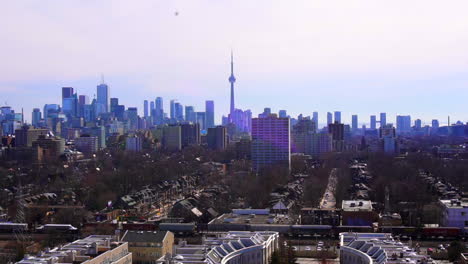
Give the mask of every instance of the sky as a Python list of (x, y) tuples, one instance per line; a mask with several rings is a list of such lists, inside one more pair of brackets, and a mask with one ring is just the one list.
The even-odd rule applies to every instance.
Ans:
[(387, 121), (395, 123), (395, 114), (411, 115), (413, 119), (420, 118), (427, 124), (435, 117), (444, 124), (449, 114), (452, 121), (460, 120), (467, 123), (468, 73), (468, 0), (391, 0), (339, 0), (184, 0), (99, 0), (64, 1), (60, 0), (22, 0), (18, 1), (3, 1), (0, 11), (0, 105), (9, 104), (18, 112), (24, 107), (26, 121), (30, 119), (32, 108), (49, 103), (61, 103), (61, 86), (71, 86), (92, 98), (103, 73), (112, 97), (119, 97), (122, 104), (142, 110), (144, 99), (153, 100), (158, 96), (164, 97), (166, 111), (170, 99), (176, 99), (184, 105), (194, 105), (196, 111), (204, 111), (204, 100), (214, 100), (217, 124), (229, 108), (229, 63), (231, 48), (234, 52), (236, 84), (236, 108), (252, 109), (254, 116), (270, 106), (274, 112), (285, 108), (291, 116), (311, 115), (313, 111), (319, 111), (319, 122), (324, 122), (328, 111), (342, 111), (342, 120), (349, 122), (352, 114), (359, 114), (360, 123), (368, 123), (369, 115), (388, 112)]

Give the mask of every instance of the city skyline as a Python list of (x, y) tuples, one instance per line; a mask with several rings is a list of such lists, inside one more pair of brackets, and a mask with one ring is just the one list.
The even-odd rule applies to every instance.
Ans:
[[(211, 2), (156, 4), (146, 0), (136, 5), (123, 2), (78, 4), (48, 1), (55, 4), (39, 7), (28, 1), (20, 3), (7, 3), (0, 22), (6, 24), (16, 20), (15, 32), (4, 26), (0, 38), (4, 46), (0, 53), (9, 63), (3, 66), (0, 80), (1, 106), (6, 102), (18, 111), (23, 107), (26, 114), (46, 104), (61, 102), (59, 88), (69, 86), (92, 99), (101, 73), (105, 74), (110, 90), (110, 97), (118, 97), (127, 106), (137, 107), (142, 113), (143, 101), (159, 96), (166, 98), (166, 104), (175, 97), (184, 105), (190, 105), (203, 110), (205, 100), (214, 100), (216, 104), (216, 124), (229, 112), (229, 83), (225, 80), (229, 75), (229, 51), (234, 49), (236, 66), (236, 106), (242, 109), (251, 109), (255, 116), (269, 106), (275, 113), (285, 108), (292, 117), (300, 114), (309, 115), (318, 110), (321, 120), (325, 120), (325, 113), (340, 110), (346, 123), (351, 123), (351, 115), (358, 114), (360, 123), (369, 116), (387, 112), (389, 121), (396, 124), (396, 115), (408, 115), (423, 120), (423, 126), (438, 118), (442, 125), (450, 114), (452, 120), (466, 122), (464, 102), (468, 95), (467, 37), (463, 34), (468, 25), (463, 13), (468, 4), (462, 1), (453, 1), (440, 12), (437, 1), (394, 2), (390, 4), (381, 4), (364, 1), (358, 3), (302, 2), (283, 4), (274, 0), (267, 5), (263, 2), (219, 3), (214, 6)], [(77, 18), (87, 13), (93, 14), (87, 22)], [(107, 19), (101, 18), (104, 10), (109, 10)], [(18, 13), (29, 18), (17, 21)], [(243, 12), (243, 19), (239, 20), (237, 14)], [(121, 25), (116, 32), (114, 23)], [(31, 121), (29, 113), (25, 119)], [(200, 20), (200, 14), (207, 16)]]

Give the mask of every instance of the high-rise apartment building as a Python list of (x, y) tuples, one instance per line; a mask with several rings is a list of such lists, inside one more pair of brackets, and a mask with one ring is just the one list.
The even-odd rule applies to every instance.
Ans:
[(200, 125), (197, 123), (186, 123), (180, 125), (181, 129), (181, 134), (182, 148), (189, 146), (195, 145), (199, 145), (201, 140), (200, 137)]
[(81, 152), (85, 154), (90, 154), (95, 153), (98, 151), (99, 147), (99, 140), (97, 136), (93, 136), (86, 134), (84, 134), (74, 140), (74, 144), (76, 149)]
[(193, 106), (185, 106), (185, 120), (189, 122), (196, 123), (196, 115)]
[(344, 133), (345, 128), (344, 124), (343, 124), (336, 122), (328, 125), (328, 132), (332, 135), (333, 145), (333, 150), (336, 151), (340, 152), (344, 150), (344, 137), (345, 131)]
[(422, 123), (421, 119), (416, 119), (414, 123), (415, 128), (416, 130), (420, 130), (422, 127)]
[(315, 133), (315, 125), (313, 121), (308, 119), (300, 119), (293, 127), (291, 137), (291, 150), (295, 153), (299, 153), (310, 154), (310, 149), (311, 137), (310, 135)]
[(342, 123), (341, 120), (341, 112), (339, 111), (335, 111), (334, 114), (334, 122), (337, 123)]
[(126, 112), (126, 117), (128, 121), (130, 130), (133, 131), (137, 130), (139, 128), (139, 124), (138, 111), (136, 107), (128, 107), (127, 111)]
[(358, 115), (352, 115), (352, 131), (355, 132), (358, 130)]
[(411, 132), (411, 118), (408, 114), (407, 116), (398, 115), (396, 118), (397, 130), (397, 134), (405, 134)]
[(290, 152), (290, 122), (289, 118), (279, 118), (275, 115), (271, 115), (264, 118), (253, 118), (252, 121), (252, 166), (255, 171), (259, 171), (269, 166), (276, 165), (284, 166), (290, 169), (290, 163), (291, 159)]
[(380, 127), (385, 127), (387, 123), (386, 120), (386, 113), (380, 113)]
[(334, 123), (333, 122), (333, 116), (331, 112), (327, 112), (327, 125), (330, 124)]
[(207, 129), (206, 124), (206, 113), (204, 112), (195, 112), (196, 121), (195, 122), (199, 124), (201, 130), (205, 130)]
[(177, 100), (174, 99), (170, 100), (170, 119), (176, 119), (176, 111), (175, 107), (176, 101)]
[(143, 139), (137, 135), (131, 135), (126, 138), (126, 150), (129, 151), (136, 152), (140, 152), (142, 151), (142, 147)]
[(389, 124), (382, 127), (379, 130), (379, 136), (382, 148), (381, 150), (385, 153), (390, 154), (394, 154), (397, 152), (397, 148), (396, 135), (395, 128), (391, 125), (393, 124)]
[(207, 100), (205, 103), (206, 122), (206, 128), (211, 128), (215, 127), (214, 116), (215, 115), (214, 108), (214, 101), (210, 100)]
[(279, 113), (278, 114), (280, 118), (287, 118), (288, 116), (287, 115), (287, 111), (285, 110), (279, 110)]
[(207, 139), (207, 144), (210, 149), (218, 150), (222, 150), (226, 149), (227, 145), (227, 132), (226, 127), (222, 126), (215, 126), (217, 127), (208, 128)]
[(146, 119), (149, 115), (148, 116), (149, 110), (148, 100), (144, 100), (144, 116)]
[(312, 121), (313, 121), (315, 126), (315, 130), (318, 131), (319, 118), (318, 117), (318, 112), (314, 111), (316, 112), (313, 112), (313, 114)]
[(376, 125), (377, 121), (376, 122), (376, 117), (375, 115), (371, 115), (370, 118), (370, 128), (371, 130), (375, 130), (376, 129)]
[(163, 129), (163, 140), (162, 140), (164, 148), (165, 148), (172, 151), (177, 151), (181, 150), (182, 146), (181, 126), (176, 125), (172, 125), (170, 126), (165, 126)]

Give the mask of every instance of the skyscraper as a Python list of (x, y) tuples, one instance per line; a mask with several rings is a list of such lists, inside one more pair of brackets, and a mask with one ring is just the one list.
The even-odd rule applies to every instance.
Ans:
[(334, 123), (333, 122), (333, 116), (331, 112), (327, 112), (327, 125), (330, 124)]
[(148, 117), (148, 100), (144, 100), (144, 116), (145, 118)]
[(73, 117), (77, 116), (78, 112), (78, 98), (76, 92), (74, 95), (73, 93), (70, 97), (64, 98), (63, 99), (62, 112), (68, 116), (69, 117)]
[(358, 115), (352, 115), (352, 130), (353, 132), (357, 131), (358, 127)]
[(206, 122), (206, 128), (211, 128), (215, 127), (214, 120), (214, 101), (210, 100), (207, 100), (205, 103)]
[(376, 117), (375, 115), (371, 115), (370, 118), (370, 129), (375, 130), (376, 128), (376, 124), (377, 120), (376, 122)]
[(405, 116), (398, 115), (396, 120), (397, 128), (396, 127), (397, 134), (402, 134), (409, 133), (411, 130), (411, 118), (409, 115)]
[(172, 99), (171, 101), (170, 99), (170, 117), (171, 119), (175, 119), (176, 118), (175, 107), (176, 99)]
[[(230, 102), (230, 115), (233, 115), (234, 113), (235, 108), (234, 97), (234, 84), (236, 80), (235, 76), (234, 78), (234, 73), (233, 66), (234, 68), (233, 58), (233, 54), (231, 50), (231, 74), (229, 78), (230, 85), (231, 89)], [(230, 117), (231, 120), (229, 121), (232, 121), (232, 117)]]
[(420, 130), (422, 127), (422, 123), (421, 119), (416, 119), (415, 122), (415, 128), (416, 130)]
[(270, 115), (269, 117), (261, 118), (252, 118), (252, 166), (254, 171), (258, 171), (269, 166), (276, 165), (281, 165), (290, 169), (291, 156), (290, 153), (290, 118), (279, 118), (274, 115)]
[(155, 101), (155, 109), (160, 111), (164, 112), (163, 103), (163, 98), (161, 97), (157, 97)]
[(180, 103), (177, 102), (174, 104), (175, 118), (177, 121), (182, 121), (184, 120), (183, 107)]
[(185, 106), (185, 120), (189, 122), (196, 123), (196, 117), (195, 113), (194, 108), (193, 106)]
[(196, 121), (195, 122), (199, 124), (199, 128), (202, 130), (205, 130), (206, 128), (206, 113), (204, 112), (195, 112)]
[(334, 122), (341, 123), (341, 112), (339, 111), (335, 111), (334, 114)]
[(387, 123), (386, 120), (386, 113), (380, 113), (380, 127), (385, 127)]
[(280, 118), (287, 118), (288, 116), (287, 115), (287, 111), (285, 110), (279, 110), (279, 114), (278, 112)]
[(313, 116), (312, 120), (314, 123), (315, 129), (317, 132), (318, 128), (318, 124), (319, 120), (318, 116), (318, 112), (314, 111), (316, 112), (313, 112)]
[(73, 87), (62, 87), (62, 101), (64, 98), (68, 98), (72, 96), (74, 92), (74, 91)]
[(86, 95), (79, 95), (79, 100), (78, 98), (79, 105), (82, 105), (89, 104), (89, 97)]
[(34, 108), (32, 114), (32, 123), (33, 127), (38, 127), (38, 125), (41, 119), (41, 112), (39, 108)]
[(150, 101), (150, 110), (149, 111), (150, 115), (152, 115), (155, 108), (155, 102), (154, 101)]
[(97, 86), (97, 102), (96, 100), (97, 106), (97, 111), (96, 115), (98, 115), (101, 113), (105, 113), (109, 112), (109, 89), (108, 85), (103, 82), (101, 84)]

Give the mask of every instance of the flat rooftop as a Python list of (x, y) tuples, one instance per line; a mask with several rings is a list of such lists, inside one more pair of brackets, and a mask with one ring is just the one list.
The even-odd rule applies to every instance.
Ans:
[(342, 246), (342, 250), (346, 250), (346, 248), (357, 250), (367, 255), (373, 259), (374, 263), (391, 263), (395, 264), (404, 263), (424, 263), (431, 264), (435, 263), (429, 256), (421, 255), (403, 243), (395, 240), (393, 238), (390, 233), (340, 233), (340, 243)]
[(224, 214), (219, 217), (212, 220), (209, 224), (293, 224), (293, 221), (288, 216), (284, 215), (266, 214), (268, 215), (250, 214), (244, 215), (229, 213), (228, 214)]
[(372, 211), (373, 209), (372, 204), (370, 200), (343, 200), (342, 203), (342, 210), (345, 211)]
[(450, 208), (457, 209), (468, 208), (468, 201), (467, 201), (464, 199), (461, 200), (457, 199), (447, 200), (449, 199), (445, 200), (440, 200), (440, 203), (444, 205), (445, 207)]

